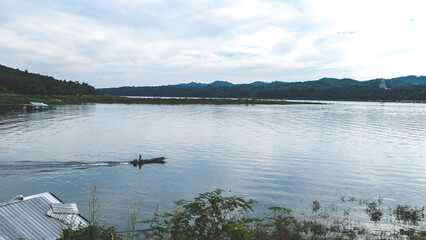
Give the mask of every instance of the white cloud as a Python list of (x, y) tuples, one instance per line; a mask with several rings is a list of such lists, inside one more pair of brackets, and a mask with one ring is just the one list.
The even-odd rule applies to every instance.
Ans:
[(231, 18), (240, 19), (247, 19), (261, 16), (267, 14), (266, 7), (262, 2), (255, 0), (240, 0), (236, 1), (230, 1), (231, 5), (219, 10), (219, 15), (223, 15)]
[(25, 0), (18, 0), (0, 4), (0, 58), (1, 64), (62, 78), (88, 82), (98, 87), (129, 85), (157, 85), (191, 81), (208, 82), (220, 79), (235, 82), (286, 80), (311, 80), (325, 76), (340, 77), (351, 77), (363, 80), (379, 77), (392, 77), (410, 74), (424, 75), (421, 60), (426, 53), (424, 45), (426, 35), (423, 30), (426, 23), (423, 13), (426, 3), (420, 0), (388, 1), (290, 0), (286, 1), (256, 0), (215, 1), (211, 0), (147, 1), (125, 0), (55, 2), (44, 0), (33, 2)]
[(261, 31), (249, 34), (237, 36), (235, 39), (236, 44), (249, 48), (259, 48), (267, 50), (271, 50), (272, 47), (280, 41), (286, 36), (286, 34), (284, 30), (278, 27), (274, 26), (271, 26), (266, 28), (261, 30)]

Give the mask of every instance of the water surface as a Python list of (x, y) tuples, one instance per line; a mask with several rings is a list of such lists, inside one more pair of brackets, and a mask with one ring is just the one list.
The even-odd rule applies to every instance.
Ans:
[[(325, 105), (294, 105), (274, 106), (252, 105), (179, 105), (175, 106), (106, 104), (71, 106), (60, 106), (56, 110), (31, 113), (17, 112), (0, 115), (0, 203), (20, 194), (25, 196), (50, 191), (66, 202), (76, 202), (82, 214), (87, 217), (90, 190), (96, 185), (106, 221), (124, 228), (127, 209), (131, 201), (142, 204), (142, 217), (151, 217), (157, 202), (167, 210), (172, 210), (172, 200), (191, 199), (200, 193), (220, 188), (229, 192), (258, 200), (257, 210), (261, 212), (270, 206), (299, 207), (301, 202), (315, 199), (326, 202), (339, 200), (343, 196), (355, 196), (365, 198), (385, 197), (388, 201), (419, 206), (425, 205), (426, 193), (426, 104), (346, 102), (335, 102)], [(165, 165), (152, 164), (143, 166), (140, 170), (126, 163), (140, 155), (146, 158), (164, 156), (168, 158)]]

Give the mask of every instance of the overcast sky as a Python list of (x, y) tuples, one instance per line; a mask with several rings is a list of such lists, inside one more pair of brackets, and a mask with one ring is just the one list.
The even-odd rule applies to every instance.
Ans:
[(425, 75), (426, 39), (426, 1), (421, 0), (273, 0), (65, 0), (1, 0), (0, 5), (0, 64), (62, 79), (85, 82), (98, 87), (167, 85), (194, 81), (205, 83), (220, 80), (236, 83), (249, 83), (255, 81), (300, 81), (315, 80), (323, 77), (350, 78), (365, 80), (382, 77), (387, 78), (408, 75)]

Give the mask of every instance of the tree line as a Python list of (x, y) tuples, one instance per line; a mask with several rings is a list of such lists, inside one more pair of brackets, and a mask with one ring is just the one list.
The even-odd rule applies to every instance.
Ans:
[(74, 81), (58, 80), (52, 77), (28, 72), (27, 70), (23, 71), (0, 65), (0, 92), (4, 92), (35, 95), (75, 95), (79, 94), (94, 95), (98, 93), (94, 87), (86, 83), (82, 82)]
[(188, 84), (182, 85), (174, 85), (151, 87), (126, 87), (99, 89), (107, 94), (121, 96), (148, 96), (171, 97), (195, 97), (228, 98), (250, 98), (273, 99), (293, 99), (316, 100), (387, 100), (392, 101), (401, 100), (426, 101), (426, 84), (420, 85), (412, 85), (396, 82), (392, 85), (388, 84), (389, 89), (383, 89), (379, 88), (380, 80), (374, 80), (357, 84), (355, 80), (349, 81), (341, 80), (333, 82), (317, 80), (319, 81), (292, 83), (275, 82), (267, 84), (252, 84), (222, 85), (210, 84), (201, 86)]

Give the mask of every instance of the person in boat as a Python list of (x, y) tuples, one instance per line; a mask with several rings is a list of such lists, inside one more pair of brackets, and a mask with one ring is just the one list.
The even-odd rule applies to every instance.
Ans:
[(138, 163), (142, 163), (142, 158), (140, 154), (139, 156)]

